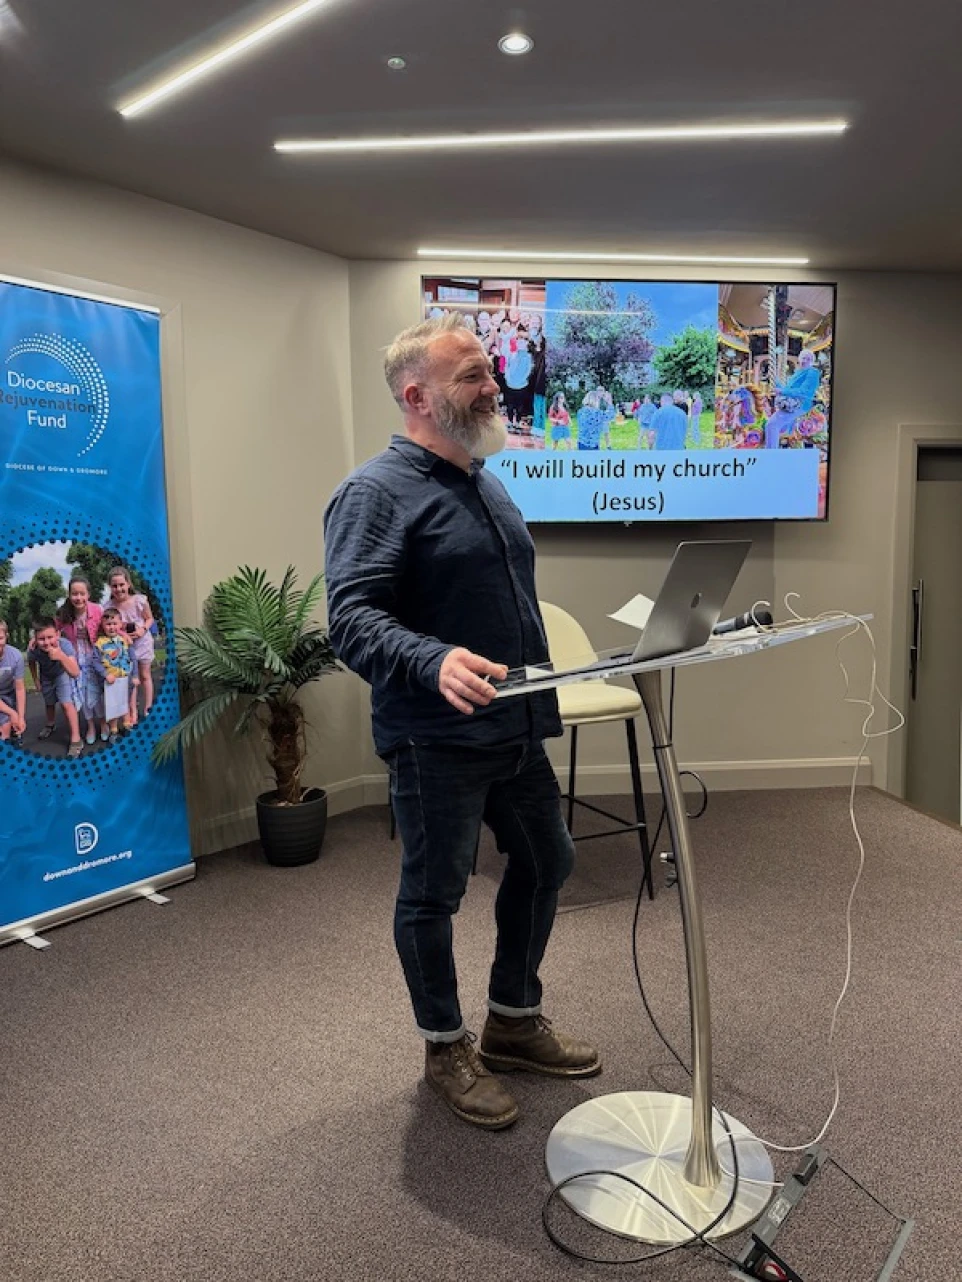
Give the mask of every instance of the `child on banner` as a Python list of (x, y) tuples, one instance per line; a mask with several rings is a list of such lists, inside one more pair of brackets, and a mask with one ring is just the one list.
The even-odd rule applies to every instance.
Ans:
[(34, 627), (34, 640), (28, 649), (27, 661), (34, 683), (41, 691), (45, 705), (46, 723), (38, 736), (38, 740), (47, 740), (54, 733), (57, 704), (62, 707), (69, 727), (70, 737), (67, 755), (72, 760), (82, 755), (83, 746), (80, 735), (78, 713), (74, 702), (75, 694), (74, 684), (80, 673), (73, 647), (67, 639), (61, 638), (55, 619), (41, 619)]
[(83, 713), (86, 725), (85, 739), (88, 746), (95, 743), (97, 736), (97, 721), (100, 720), (100, 738), (106, 742), (108, 738), (108, 729), (102, 706), (103, 684), (93, 664), (93, 649), (100, 631), (102, 607), (90, 600), (90, 583), (84, 576), (74, 574), (69, 581), (67, 598), (58, 612), (57, 619), (61, 634), (73, 647), (80, 671), (74, 685), (74, 705)]
[(134, 667), (133, 647), (124, 630), (124, 622), (119, 609), (109, 606), (103, 613), (100, 632), (94, 646), (93, 664), (103, 684), (103, 704), (109, 727), (109, 742), (114, 745), (118, 740), (121, 719), (126, 730), (132, 727), (130, 709), (136, 698), (136, 688), (139, 684)]
[(24, 659), (22, 653), (8, 642), (8, 628), (6, 622), (0, 618), (0, 741), (9, 739), (11, 733), (19, 738), (24, 733), (26, 725), (26, 695)]
[(137, 663), (139, 680), (131, 683), (130, 724), (135, 725), (138, 719), (137, 698), (137, 686), (142, 684), (144, 693), (144, 716), (148, 714), (152, 706), (154, 693), (152, 667), (155, 652), (152, 631), (154, 619), (146, 596), (135, 593), (130, 573), (124, 566), (117, 566), (111, 569), (108, 579), (112, 606), (119, 611), (123, 625), (123, 630), (130, 640), (132, 656)]

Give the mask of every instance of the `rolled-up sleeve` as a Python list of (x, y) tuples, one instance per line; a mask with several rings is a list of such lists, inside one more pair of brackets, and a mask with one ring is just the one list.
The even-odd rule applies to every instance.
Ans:
[(344, 664), (376, 688), (400, 681), (438, 691), (441, 662), (453, 646), (433, 637), (425, 637), (404, 627), (396, 616), (399, 585), (405, 570), (406, 550), (405, 530), (389, 492), (362, 479), (351, 479), (337, 490), (325, 514), (325, 565), (329, 634), (336, 653)]

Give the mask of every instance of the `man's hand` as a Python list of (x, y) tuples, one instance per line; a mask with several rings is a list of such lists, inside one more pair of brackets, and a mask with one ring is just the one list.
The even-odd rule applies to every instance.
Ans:
[(464, 648), (455, 648), (446, 655), (442, 663), (439, 676), (439, 691), (450, 704), (462, 713), (471, 714), (476, 706), (487, 706), (495, 696), (495, 689), (484, 678), (488, 676), (501, 681), (508, 673), (505, 665), (495, 663)]

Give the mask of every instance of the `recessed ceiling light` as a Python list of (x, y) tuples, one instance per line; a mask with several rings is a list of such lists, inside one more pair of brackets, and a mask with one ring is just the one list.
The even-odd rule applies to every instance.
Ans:
[(386, 64), (389, 69), (397, 71), (404, 70), (407, 64), (405, 59), (401, 57), (396, 56), (388, 58)]
[(433, 259), (445, 259), (452, 258), (469, 261), (473, 259), (631, 263), (746, 266), (807, 266), (810, 260), (806, 257), (788, 256), (762, 256), (700, 255), (681, 252), (676, 254), (603, 252), (571, 250), (567, 251), (532, 251), (495, 249), (422, 247), (417, 250), (418, 257)]
[(515, 32), (504, 35), (498, 42), (498, 47), (504, 53), (510, 55), (520, 55), (528, 53), (534, 46), (534, 40), (525, 33)]
[(832, 136), (843, 134), (849, 122), (839, 119), (807, 121), (789, 121), (749, 124), (704, 124), (625, 128), (590, 128), (485, 134), (481, 133), (342, 139), (277, 140), (273, 147), (279, 152), (347, 153), (376, 151), (584, 145), (651, 142), (728, 141), (777, 138)]
[(138, 95), (122, 104), (117, 109), (122, 116), (129, 118), (140, 114), (206, 76), (309, 16), (331, 0), (302, 0), (302, 2), (254, 28), (146, 92)]

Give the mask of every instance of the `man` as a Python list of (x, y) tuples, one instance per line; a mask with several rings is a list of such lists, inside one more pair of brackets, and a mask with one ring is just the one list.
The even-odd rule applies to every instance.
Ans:
[(683, 450), (685, 447), (688, 423), (687, 414), (673, 400), (672, 396), (666, 393), (660, 397), (660, 405), (652, 417), (651, 430), (654, 441), (654, 450)]
[[(386, 378), (404, 417), (405, 436), (394, 436), (388, 449), (356, 470), (337, 490), (324, 517), (330, 636), (341, 659), (371, 684), (375, 747), (389, 767), (392, 804), (404, 847), (395, 917), (395, 938), (420, 1034), (426, 1042), (426, 1079), (460, 1118), (496, 1130), (517, 1120), (517, 1105), (490, 1069), (524, 1069), (556, 1077), (584, 1077), (601, 1070), (597, 1051), (558, 1032), (542, 1017), (539, 966), (552, 928), (558, 893), (573, 864), (573, 844), (561, 817), (558, 786), (541, 741), (562, 732), (554, 692), (496, 700), (491, 680), (505, 677), (508, 667), (542, 663), (549, 657), (535, 590), (533, 545), (519, 511), (482, 461), (505, 447), (506, 429), (497, 412), (498, 386), (480, 341), (451, 316), (406, 330), (388, 348)], [(470, 877), (482, 821), (488, 824), (507, 860), (496, 903), (497, 945), (489, 986), (489, 1010), (478, 1053), (460, 1011), (452, 947), (452, 922)]]
[(637, 404), (634, 410), (634, 416), (639, 426), (637, 448), (642, 449), (643, 445), (653, 449), (653, 434), (651, 430), (652, 421), (656, 412), (656, 408), (649, 394), (645, 394), (643, 400)]

